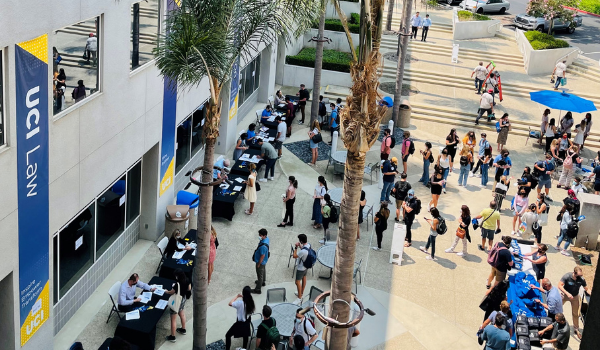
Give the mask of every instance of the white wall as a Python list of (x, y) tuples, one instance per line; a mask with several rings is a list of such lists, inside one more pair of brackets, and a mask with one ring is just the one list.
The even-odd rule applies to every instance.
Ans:
[[(360, 13), (360, 2), (339, 1), (341, 9), (345, 15), (349, 18), (351, 13)], [(328, 2), (326, 9), (326, 18), (339, 18), (339, 16), (331, 2)]]
[(498, 31), (502, 28), (502, 23), (498, 20), (476, 21), (468, 21), (460, 22), (458, 19), (457, 10), (455, 7), (453, 14), (453, 40), (461, 40), (483, 38), (494, 37)]
[[(307, 89), (313, 89), (313, 84), (314, 68), (305, 67), (285, 64), (284, 67), (284, 73), (282, 77), (282, 84), (285, 86), (298, 86), (301, 84), (305, 84)], [(327, 70), (323, 69), (321, 78), (323, 83), (322, 85), (332, 85), (350, 87), (352, 86), (352, 81), (349, 73), (345, 73)]]
[[(350, 52), (350, 46), (347, 39), (345, 32), (341, 32), (325, 30), (324, 33), (324, 37), (331, 39), (331, 43), (324, 43), (324, 49), (333, 50), (344, 52)], [(318, 34), (318, 29), (312, 29), (304, 34), (304, 47), (316, 48), (316, 41), (309, 41), (312, 37), (316, 37)], [(351, 35), (354, 46), (358, 45), (359, 35), (352, 33)]]
[(524, 67), (528, 75), (551, 74), (558, 62), (563, 60), (567, 60), (567, 66), (573, 63), (573, 62), (579, 55), (579, 47), (570, 47), (557, 49), (543, 50), (534, 50), (522, 30), (516, 29), (515, 35), (518, 47), (523, 55)]

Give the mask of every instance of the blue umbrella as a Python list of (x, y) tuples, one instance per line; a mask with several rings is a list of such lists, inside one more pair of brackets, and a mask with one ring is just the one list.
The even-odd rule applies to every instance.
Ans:
[(572, 94), (568, 94), (564, 91), (562, 92), (545, 90), (544, 91), (530, 92), (530, 97), (532, 101), (539, 103), (553, 109), (557, 109), (579, 113), (588, 112), (597, 110), (593, 102), (589, 100), (582, 98)]
[(380, 102), (381, 105), (387, 105), (389, 107), (393, 107), (393, 99), (391, 97), (387, 96), (384, 96)]

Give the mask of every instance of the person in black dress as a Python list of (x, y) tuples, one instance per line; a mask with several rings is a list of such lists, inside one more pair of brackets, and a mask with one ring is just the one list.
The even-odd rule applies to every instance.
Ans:
[[(178, 268), (174, 272), (176, 282), (171, 290), (164, 292), (167, 294), (179, 294), (182, 298), (178, 313), (170, 309), (169, 308), (171, 320), (171, 334), (166, 337), (166, 340), (173, 342), (176, 342), (175, 332), (185, 335), (186, 333), (186, 318), (184, 309), (186, 301), (191, 298), (191, 288), (192, 290), (191, 282), (187, 278), (185, 274), (182, 270)], [(179, 315), (181, 321), (182, 327), (180, 328), (176, 328), (177, 322), (176, 323), (177, 315)]]
[(450, 157), (450, 167), (452, 170), (453, 166), (453, 162), (456, 154), (458, 144), (460, 141), (458, 135), (457, 137), (456, 129), (452, 128), (448, 136), (446, 138), (446, 148), (448, 152), (448, 156)]
[(434, 207), (437, 207), (439, 198), (442, 192), (443, 185), (445, 181), (443, 178), (443, 168), (436, 167), (435, 171), (430, 180), (432, 199), (429, 204), (429, 210)]
[[(165, 256), (168, 257), (172, 256), (173, 253), (178, 252), (184, 250), (189, 250), (193, 249), (189, 246), (186, 246), (186, 242), (182, 239), (180, 231), (177, 228), (172, 234), (170, 238), (164, 253)], [(178, 247), (178, 243), (185, 246), (184, 248), (180, 248)]]

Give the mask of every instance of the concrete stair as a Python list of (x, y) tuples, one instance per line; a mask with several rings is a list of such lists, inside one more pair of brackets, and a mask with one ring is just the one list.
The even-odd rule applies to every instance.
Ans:
[[(437, 32), (448, 33), (452, 34), (453, 30), (452, 28), (452, 24), (437, 23), (433, 23), (430, 29), (431, 32)], [(397, 31), (400, 27), (401, 21), (401, 16), (397, 15), (392, 17), (392, 30), (393, 30)], [(384, 15), (384, 25), (387, 21), (387, 10)]]
[(567, 69), (567, 73), (569, 73), (585, 77), (587, 79), (600, 83), (600, 68), (595, 65), (587, 64), (587, 62), (577, 61), (577, 60), (570, 65), (569, 65)]

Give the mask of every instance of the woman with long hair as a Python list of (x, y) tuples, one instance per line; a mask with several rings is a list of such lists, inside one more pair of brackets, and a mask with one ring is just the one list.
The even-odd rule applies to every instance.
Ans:
[[(174, 276), (176, 282), (171, 290), (165, 292), (165, 294), (169, 294), (171, 295), (176, 293), (182, 297), (182, 298), (178, 313), (170, 309), (171, 329), (171, 334), (166, 337), (167, 341), (176, 342), (175, 332), (185, 335), (186, 333), (186, 319), (184, 307), (187, 300), (191, 298), (191, 282), (187, 278), (185, 274), (181, 269), (177, 268), (174, 272)], [(176, 328), (177, 322), (177, 314), (180, 317), (182, 328)]]
[(517, 229), (521, 224), (521, 218), (523, 214), (524, 214), (528, 207), (528, 200), (527, 193), (525, 189), (522, 188), (518, 190), (518, 194), (514, 197), (514, 201), (511, 209), (513, 210), (512, 232), (512, 236), (516, 234), (515, 224), (518, 222)]
[(572, 182), (573, 175), (575, 174), (575, 164), (580, 164), (582, 161), (578, 154), (579, 152), (579, 147), (574, 144), (565, 152), (565, 157), (563, 161), (563, 168), (561, 174), (559, 178), (559, 182), (556, 188), (561, 188), (563, 187), (567, 189), (571, 186)]
[(313, 205), (312, 218), (311, 218), (314, 222), (313, 228), (318, 229), (322, 227), (322, 219), (323, 219), (321, 211), (321, 200), (323, 200), (324, 196), (328, 191), (327, 182), (323, 176), (318, 176), (318, 183), (315, 187), (313, 198)]
[(520, 229), (516, 236), (522, 237), (529, 240), (531, 234), (534, 233), (534, 225), (536, 222), (539, 227), (539, 216), (537, 213), (537, 207), (535, 203), (530, 203), (525, 213), (521, 216), (521, 220), (525, 225), (525, 231), (520, 233)]
[(331, 199), (329, 194), (325, 194), (323, 200), (324, 198), (324, 202), (321, 208), (321, 213), (323, 218), (322, 223), (322, 224), (324, 231), (324, 236), (323, 243), (324, 245), (327, 240), (327, 236), (328, 237), (327, 233), (329, 226), (330, 221), (331, 211), (334, 205)]
[[(572, 240), (568, 235), (568, 225), (573, 221), (572, 216), (574, 211), (574, 207), (572, 203), (566, 203), (562, 208), (559, 213), (560, 218), (561, 216), (560, 229), (560, 235), (555, 249), (565, 256), (569, 256), (570, 255), (567, 250)], [(563, 241), (565, 242), (564, 249), (560, 249), (560, 245)]]
[(320, 134), (321, 130), (318, 120), (314, 120), (312, 124), (312, 129), (308, 132), (310, 148), (311, 148), (312, 158), (310, 164), (309, 162), (309, 166), (315, 166), (316, 162), (318, 158), (318, 142), (314, 142), (313, 139), (316, 135)]
[(477, 142), (476, 137), (474, 131), (471, 130), (462, 138), (463, 148), (467, 148), (468, 151), (472, 154), (474, 153), (474, 149), (477, 145)]
[(550, 207), (546, 204), (545, 200), (545, 193), (541, 192), (537, 195), (536, 206), (536, 212), (538, 216), (538, 221), (539, 229), (536, 233), (534, 230), (534, 243), (541, 244), (542, 234), (542, 228), (548, 224), (549, 209)]
[(459, 222), (459, 228), (457, 229), (456, 236), (453, 243), (450, 248), (445, 250), (446, 253), (453, 253), (458, 243), (461, 239), (463, 247), (462, 252), (458, 252), (457, 255), (462, 257), (467, 255), (467, 241), (470, 242), (471, 238), (469, 234), (469, 226), (471, 223), (470, 210), (467, 205), (462, 205), (461, 210)]
[(443, 169), (436, 168), (434, 175), (430, 179), (431, 188), (431, 192), (432, 198), (429, 204), (429, 209), (437, 207), (438, 201), (442, 191), (443, 186), (445, 183), (443, 176)]
[(425, 148), (424, 150), (420, 150), (420, 154), (422, 155), (423, 161), (423, 170), (422, 177), (418, 181), (423, 183), (423, 185), (427, 186), (429, 182), (429, 174), (430, 160), (432, 160), (433, 159), (431, 150), (432, 146), (433, 145), (429, 142), (425, 142)]
[(217, 242), (217, 233), (213, 226), (211, 225), (210, 251), (209, 255), (208, 270), (208, 284), (210, 284), (211, 278), (214, 268), (214, 262), (216, 258), (217, 248), (216, 246)]
[(298, 182), (294, 176), (289, 176), (288, 181), (289, 182), (283, 202), (285, 203), (286, 211), (283, 220), (281, 224), (277, 225), (278, 227), (293, 226), (294, 213), (293, 209), (295, 201), (296, 191), (298, 187)]
[(540, 137), (538, 143), (541, 147), (543, 138), (546, 133), (547, 128), (548, 126), (549, 118), (548, 116), (550, 115), (551, 111), (550, 109), (546, 108), (542, 116), (542, 119), (540, 127), (540, 132), (541, 130)]
[(383, 202), (380, 207), (379, 211), (376, 214), (374, 219), (376, 236), (377, 236), (377, 247), (372, 247), (373, 250), (380, 251), (381, 249), (381, 244), (383, 236), (383, 232), (387, 229), (387, 221), (389, 217), (390, 213), (387, 203)]
[(581, 145), (581, 149), (583, 149), (583, 148), (585, 141), (587, 138), (589, 136), (592, 124), (592, 117), (591, 113), (586, 113), (585, 117), (586, 123), (586, 125), (584, 133), (584, 141)]
[(254, 206), (257, 199), (256, 186), (256, 179), (257, 175), (256, 170), (256, 166), (254, 163), (250, 163), (248, 167), (250, 174), (247, 180), (243, 182), (248, 186), (246, 186), (245, 195), (250, 204), (249, 209), (245, 210), (245, 214), (249, 215), (253, 215)]
[(249, 286), (245, 286), (241, 294), (239, 294), (230, 301), (228, 305), (236, 309), (237, 316), (236, 321), (231, 327), (225, 335), (226, 341), (226, 349), (230, 350), (231, 344), (231, 337), (238, 338), (243, 337), (243, 344), (242, 348), (247, 349), (248, 339), (251, 335), (251, 316), (255, 310), (255, 304), (251, 294), (251, 289)]
[(444, 193), (446, 193), (446, 180), (450, 171), (452, 171), (449, 164), (450, 160), (447, 149), (444, 149), (440, 155), (438, 156), (437, 165), (441, 170), (442, 172), (442, 176), (444, 181), (442, 187)]
[(541, 287), (542, 281), (545, 277), (545, 268), (548, 261), (546, 251), (547, 253), (548, 248), (546, 244), (540, 244), (537, 250), (534, 250), (528, 253), (523, 253), (523, 260), (529, 260), (532, 264), (533, 269), (536, 274), (537, 280)]
[(234, 162), (238, 160), (242, 155), (244, 151), (248, 149), (246, 142), (248, 135), (247, 133), (242, 133), (238, 139), (236, 143), (236, 144), (233, 155), (233, 159), (232, 159)]
[(562, 134), (566, 133), (568, 139), (572, 138), (571, 137), (571, 129), (574, 123), (574, 118), (573, 120), (572, 112), (568, 111), (565, 115), (560, 121), (560, 130)]
[(484, 150), (483, 162), (482, 160), (481, 171), (482, 172), (481, 179), (481, 185), (482, 187), (486, 187), (489, 179), (489, 171), (490, 163), (492, 160), (492, 151), (489, 147)]
[(576, 125), (575, 132), (576, 133), (573, 142), (576, 145), (580, 147), (583, 144), (584, 140), (584, 136), (586, 128), (586, 119), (583, 119), (580, 123), (579, 125)]
[(557, 133), (556, 122), (554, 118), (551, 118), (545, 130), (545, 140), (546, 138), (545, 151), (546, 153), (550, 151), (550, 147), (552, 143), (556, 138)]
[(508, 133), (511, 129), (511, 124), (508, 118), (509, 114), (508, 113), (504, 113), (499, 122), (500, 130), (498, 134), (497, 141), (497, 150), (500, 152), (506, 144), (507, 142)]
[(554, 161), (562, 163), (562, 159), (560, 159), (559, 150), (559, 139), (555, 139), (553, 140), (552, 140), (549, 149), (550, 147), (550, 152), (552, 156)]
[(467, 180), (469, 176), (469, 172), (471, 168), (473, 160), (473, 156), (471, 152), (465, 146), (460, 153), (460, 160), (459, 158), (460, 169), (458, 181), (458, 186), (466, 187), (467, 183)]
[[(164, 255), (168, 257), (171, 257), (173, 253), (185, 250), (192, 250), (191, 246), (186, 245), (185, 241), (182, 237), (181, 233), (179, 229), (175, 229), (171, 235), (168, 242), (166, 249), (165, 247)], [(178, 243), (179, 243), (184, 246), (184, 248), (180, 248), (178, 247)]]
[[(439, 212), (437, 208), (432, 208), (430, 212), (433, 218), (431, 219), (425, 218), (430, 227), (430, 232), (426, 246), (421, 246), (419, 249), (428, 254), (426, 258), (429, 260), (435, 260), (435, 246), (436, 238), (438, 234), (437, 227), (440, 221), (440, 216)], [(428, 250), (431, 245), (432, 250), (429, 256)]]
[(493, 311), (500, 311), (501, 302), (507, 299), (507, 290), (510, 284), (508, 278), (496, 284), (492, 287), (486, 291), (486, 297), (483, 303), (479, 306), (485, 311), (484, 316), (484, 321), (488, 318)]
[(366, 198), (366, 194), (364, 190), (361, 190), (360, 205), (359, 211), (358, 218), (357, 235), (357, 240), (360, 240), (360, 224), (362, 224), (363, 220), (363, 214), (364, 206), (365, 208), (367, 202)]
[(446, 149), (448, 150), (448, 154), (450, 157), (450, 168), (453, 168), (453, 164), (459, 142), (459, 137), (457, 136), (456, 129), (452, 127), (449, 134), (446, 138)]

